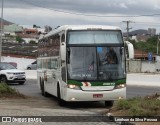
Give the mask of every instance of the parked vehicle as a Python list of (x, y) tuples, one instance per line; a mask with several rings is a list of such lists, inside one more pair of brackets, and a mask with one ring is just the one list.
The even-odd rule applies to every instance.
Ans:
[(37, 68), (37, 61), (34, 61), (34, 62), (30, 64), (27, 66), (27, 70), (36, 70)]
[(10, 64), (13, 65), (16, 69), (17, 67), (17, 63), (15, 62), (5, 62)]
[(26, 80), (26, 75), (24, 71), (23, 70), (19, 70), (14, 67), (14, 66), (9, 63), (3, 62), (1, 62), (0, 65), (0, 83), (15, 83), (24, 84)]

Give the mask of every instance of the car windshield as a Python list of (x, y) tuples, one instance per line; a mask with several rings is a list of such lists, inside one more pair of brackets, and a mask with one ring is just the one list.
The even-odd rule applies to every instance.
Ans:
[(0, 69), (3, 70), (12, 69), (16, 69), (14, 66), (8, 63), (0, 63)]
[(121, 79), (125, 77), (125, 60), (123, 47), (68, 47), (68, 75), (69, 79), (84, 80), (105, 80), (109, 81), (119, 79)]

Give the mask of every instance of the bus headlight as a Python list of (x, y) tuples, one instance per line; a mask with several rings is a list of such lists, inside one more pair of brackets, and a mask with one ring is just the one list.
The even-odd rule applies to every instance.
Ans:
[(79, 90), (81, 89), (80, 86), (75, 85), (71, 84), (67, 85), (69, 87), (67, 88)]
[(115, 89), (118, 89), (126, 87), (126, 84), (119, 84), (115, 86)]

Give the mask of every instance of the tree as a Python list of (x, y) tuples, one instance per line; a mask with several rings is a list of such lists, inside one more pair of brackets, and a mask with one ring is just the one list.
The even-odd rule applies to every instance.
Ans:
[(51, 31), (52, 29), (50, 26), (46, 25), (45, 28), (45, 32), (47, 32), (47, 33)]
[(16, 36), (16, 41), (19, 43), (25, 42), (26, 41), (19, 36)]
[[(139, 42), (130, 41), (133, 45), (135, 49), (142, 50), (147, 52), (151, 52), (156, 53), (157, 49), (157, 46), (158, 36), (152, 36), (154, 37), (150, 37), (146, 42), (139, 41)], [(160, 49), (159, 51), (160, 54)], [(159, 47), (160, 48), (160, 44)]]
[(40, 26), (38, 26), (34, 24), (33, 23), (33, 28), (40, 28)]

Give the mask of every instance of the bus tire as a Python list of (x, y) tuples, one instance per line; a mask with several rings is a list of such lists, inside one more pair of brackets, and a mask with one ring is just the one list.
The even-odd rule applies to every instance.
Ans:
[(42, 96), (47, 97), (48, 97), (48, 93), (46, 92), (45, 91), (44, 81), (42, 79), (41, 86), (41, 90)]
[(41, 78), (40, 76), (39, 83), (40, 90), (42, 90), (42, 83)]
[(112, 107), (114, 103), (114, 101), (105, 101), (105, 107)]
[(65, 106), (66, 105), (66, 101), (62, 100), (61, 98), (60, 87), (58, 83), (57, 88), (57, 92), (58, 104), (61, 106)]

